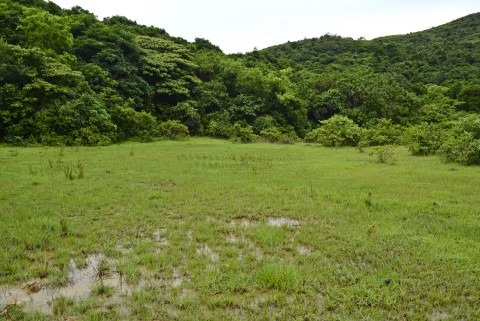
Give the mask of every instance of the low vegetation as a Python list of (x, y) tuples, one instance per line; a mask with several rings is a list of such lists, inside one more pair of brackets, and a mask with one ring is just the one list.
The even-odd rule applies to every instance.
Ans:
[[(99, 147), (68, 147), (0, 148), (0, 236), (0, 301), (1, 319), (12, 320), (159, 320), (224, 319), (247, 320), (297, 319), (320, 320), (418, 320), (459, 319), (474, 320), (480, 318), (478, 266), (480, 251), (478, 216), (480, 186), (478, 168), (442, 163), (438, 157), (414, 157), (405, 148), (388, 145), (384, 151), (366, 147), (364, 154), (351, 147), (333, 149), (301, 144), (292, 145), (259, 143), (237, 144), (222, 140), (193, 138), (187, 141), (166, 140), (149, 143), (129, 143)], [(37, 290), (43, 287), (52, 292), (54, 303), (36, 312), (12, 299), (7, 302), (8, 292), (23, 284)], [(73, 271), (92, 270), (86, 297), (62, 296), (53, 289), (76, 282)], [(84, 172), (82, 179), (65, 179), (64, 166), (82, 164)]]

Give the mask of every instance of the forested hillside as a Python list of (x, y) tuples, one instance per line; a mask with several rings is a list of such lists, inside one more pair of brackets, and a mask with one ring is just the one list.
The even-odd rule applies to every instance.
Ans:
[[(101, 21), (92, 13), (78, 6), (65, 11), (53, 3), (40, 0), (0, 0), (0, 141), (11, 144), (88, 145), (108, 144), (129, 139), (149, 140), (157, 136), (206, 135), (246, 142), (261, 138), (272, 142), (293, 142), (299, 138), (328, 145), (370, 145), (406, 143), (414, 154), (442, 153), (448, 160), (454, 154), (462, 153), (464, 163), (478, 163), (480, 159), (480, 120), (480, 14), (474, 14), (426, 31), (371, 40), (345, 38), (328, 34), (318, 38), (289, 43), (245, 54), (227, 55), (206, 39), (196, 39), (194, 43), (169, 35), (164, 29), (139, 25), (125, 17), (114, 16)], [(451, 151), (462, 140), (463, 151)]]

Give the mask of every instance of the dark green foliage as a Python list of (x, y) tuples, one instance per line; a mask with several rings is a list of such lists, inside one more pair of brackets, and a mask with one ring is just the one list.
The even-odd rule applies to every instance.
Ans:
[(145, 111), (137, 112), (132, 107), (118, 105), (112, 110), (110, 112), (112, 118), (112, 122), (117, 126), (117, 134), (118, 140), (124, 140), (133, 137), (139, 138), (144, 137), (153, 137), (155, 133), (157, 124), (155, 117)]
[(477, 83), (467, 83), (461, 90), (458, 94), (457, 98), (461, 101), (460, 109), (467, 111), (475, 112), (480, 113), (480, 85), (477, 81)]

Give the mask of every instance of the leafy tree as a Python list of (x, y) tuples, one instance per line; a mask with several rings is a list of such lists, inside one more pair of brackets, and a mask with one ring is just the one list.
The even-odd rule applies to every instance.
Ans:
[(439, 122), (443, 122), (452, 119), (453, 116), (456, 110), (462, 103), (448, 96), (449, 88), (441, 86), (435, 85), (429, 85), (425, 94), (419, 98), (422, 105), (419, 111), (419, 116), (421, 121), (438, 123)]
[(72, 49), (74, 40), (73, 36), (70, 32), (70, 25), (68, 19), (61, 17), (55, 16), (47, 12), (31, 8), (25, 10), (25, 17), (21, 19), (21, 23), (16, 29), (23, 34), (24, 43), (29, 46), (33, 47), (35, 46), (40, 48), (43, 50), (51, 50), (56, 53), (68, 52)]
[(304, 105), (304, 103), (298, 93), (298, 89), (292, 80), (292, 69), (285, 69), (280, 71), (277, 73), (270, 73), (268, 77), (269, 87), (270, 92), (268, 100), (265, 107), (264, 113), (272, 115), (278, 123), (282, 126), (292, 125), (300, 136), (304, 136), (309, 129), (309, 125), (307, 117), (307, 110)]
[(460, 104), (459, 109), (472, 112), (480, 113), (480, 85), (478, 82), (474, 83), (473, 82), (465, 84), (461, 90), (458, 95), (458, 100), (464, 102)]
[[(137, 42), (141, 48), (144, 55), (142, 59), (143, 65), (143, 74), (148, 83), (155, 88), (155, 95), (154, 99), (157, 106), (166, 105), (175, 105), (190, 98), (192, 89), (199, 81), (194, 72), (196, 65), (193, 63), (192, 58), (187, 48), (166, 39), (143, 36), (137, 38)], [(158, 107), (156, 112), (161, 113)]]

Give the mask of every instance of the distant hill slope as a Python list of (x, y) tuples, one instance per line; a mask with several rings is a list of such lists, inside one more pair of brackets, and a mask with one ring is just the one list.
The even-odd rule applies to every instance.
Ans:
[(376, 72), (394, 71), (401, 74), (414, 81), (441, 84), (450, 79), (466, 80), (478, 77), (480, 70), (480, 13), (475, 13), (453, 21), (449, 23), (423, 31), (402, 35), (387, 36), (368, 41), (362, 39), (356, 40), (328, 34), (321, 37), (294, 42), (290, 42), (264, 49), (261, 52), (265, 59), (279, 68), (288, 66), (306, 69), (317, 72), (322, 72), (328, 67), (339, 65), (344, 66), (354, 64), (362, 64), (372, 66)]

